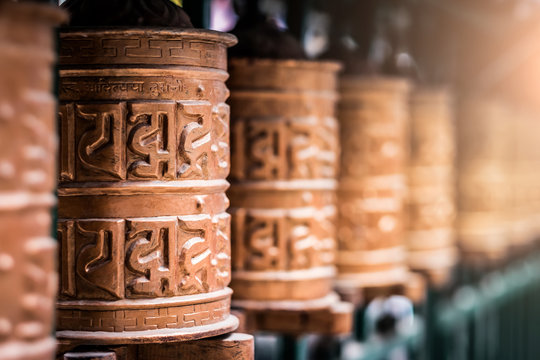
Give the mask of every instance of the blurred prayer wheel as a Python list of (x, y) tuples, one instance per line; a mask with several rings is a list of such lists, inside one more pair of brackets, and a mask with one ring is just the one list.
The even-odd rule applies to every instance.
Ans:
[(80, 340), (87, 344), (123, 344), (190, 340), (231, 332), (239, 323), (230, 313), (230, 216), (225, 212), (229, 203), (225, 193), (229, 168), (229, 107), (225, 103), (229, 93), (224, 83), (227, 78), (227, 47), (235, 43), (234, 36), (211, 31), (185, 29), (126, 28), (78, 30), (74, 28), (60, 32), (60, 107), (61, 141), (58, 233), (61, 246), (61, 282), (57, 313), (57, 337), (66, 340)]
[(408, 224), (407, 229), (408, 261), (410, 268), (427, 274), (433, 283), (441, 284), (447, 281), (458, 257), (455, 241), (455, 220), (456, 216), (455, 195), (455, 136), (450, 92), (441, 88), (417, 88), (412, 92), (410, 104), (411, 138), (411, 147), (408, 173)]
[(510, 122), (512, 118), (505, 104), (498, 100), (485, 97), (471, 97), (461, 101), (459, 107), (458, 128), (458, 239), (465, 261), (470, 262), (498, 260), (504, 256), (509, 245), (509, 213), (512, 188), (508, 170), (510, 159), (510, 146), (511, 133)]
[(538, 227), (535, 207), (537, 206), (538, 196), (535, 192), (536, 183), (538, 180), (538, 163), (535, 157), (538, 151), (537, 140), (538, 129), (537, 120), (529, 109), (513, 109), (510, 122), (512, 127), (511, 136), (512, 157), (508, 171), (510, 178), (511, 190), (510, 223), (510, 245), (517, 251), (521, 252), (527, 250), (536, 239)]
[(339, 113), (342, 152), (341, 157), (341, 172), (338, 195), (339, 206), (338, 243), (339, 248), (337, 260), (338, 278), (336, 283), (337, 289), (341, 292), (354, 288), (382, 288), (404, 284), (407, 276), (404, 213), (406, 161), (408, 152), (408, 100), (409, 86), (407, 81), (397, 78), (348, 76), (342, 78), (341, 87)]
[(0, 1), (0, 231), (2, 235), (0, 242), (0, 358), (4, 360), (41, 360), (54, 358), (55, 341), (51, 334), (53, 327), (54, 302), (57, 286), (57, 274), (55, 270), (56, 244), (51, 237), (52, 220), (51, 211), (56, 201), (52, 193), (56, 185), (54, 176), (57, 143), (55, 128), (55, 100), (51, 93), (53, 81), (54, 41), (53, 27), (65, 20), (65, 13), (51, 6)]
[(266, 60), (232, 59), (230, 66), (230, 78), (232, 118), (232, 163), (230, 196), (231, 200), (233, 256), (233, 271), (231, 287), (234, 291), (234, 305), (246, 308), (255, 307), (277, 308), (290, 301), (304, 302), (301, 308), (305, 310), (327, 306), (336, 299), (331, 292), (334, 275), (336, 198), (335, 194), (338, 163), (338, 130), (335, 112), (337, 71), (341, 68), (337, 63), (288, 60)]

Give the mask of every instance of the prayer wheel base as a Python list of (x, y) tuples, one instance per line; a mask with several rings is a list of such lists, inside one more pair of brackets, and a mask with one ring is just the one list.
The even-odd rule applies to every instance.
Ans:
[(305, 301), (259, 302), (251, 301), (233, 301), (233, 309), (241, 303), (242, 307), (232, 311), (241, 319), (240, 329), (245, 332), (252, 333), (261, 331), (274, 332), (289, 335), (299, 335), (309, 333), (313, 333), (330, 336), (350, 333), (352, 331), (354, 307), (351, 303), (340, 301), (337, 294), (333, 293), (321, 299)]
[[(395, 276), (390, 278), (386, 277), (388, 281), (376, 283), (374, 282), (367, 282), (365, 277), (358, 276), (364, 274), (354, 274), (354, 278), (345, 279), (342, 277), (336, 280), (335, 287), (336, 291), (343, 301), (349, 302), (358, 307), (368, 304), (374, 299), (378, 297), (386, 297), (394, 295), (402, 295), (408, 297), (413, 303), (419, 304), (425, 301), (426, 280), (420, 275), (413, 272), (404, 271), (399, 276)], [(373, 273), (369, 275), (381, 279), (385, 279), (385, 275), (381, 272), (378, 277)]]
[(123, 300), (115, 302), (97, 301), (87, 301), (82, 305), (77, 301), (62, 301), (58, 302), (57, 339), (68, 343), (90, 345), (119, 345), (187, 341), (221, 335), (234, 331), (238, 326), (238, 319), (229, 314), (231, 290), (225, 289), (209, 293), (149, 300), (145, 299), (131, 300)]

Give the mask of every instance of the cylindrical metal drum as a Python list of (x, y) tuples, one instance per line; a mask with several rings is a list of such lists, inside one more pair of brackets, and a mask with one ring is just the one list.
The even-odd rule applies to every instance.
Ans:
[(4, 360), (44, 360), (53, 358), (56, 342), (51, 335), (53, 324), (54, 301), (57, 287), (57, 275), (55, 270), (56, 244), (51, 237), (52, 230), (51, 211), (56, 199), (52, 193), (56, 185), (54, 172), (57, 146), (55, 127), (55, 100), (51, 93), (53, 81), (54, 41), (53, 27), (65, 19), (65, 13), (55, 8), (43, 5), (14, 3), (0, 0), (0, 231), (1, 235), (0, 246), (0, 358)]
[(496, 260), (504, 256), (509, 244), (509, 213), (512, 188), (508, 171), (508, 166), (510, 161), (511, 117), (507, 106), (500, 101), (485, 97), (475, 96), (460, 101), (457, 118), (458, 122), (458, 220), (457, 225), (458, 239), (465, 261), (473, 261)]
[(288, 60), (266, 60), (232, 59), (230, 69), (230, 78), (232, 118), (232, 162), (230, 198), (233, 227), (233, 285), (235, 305), (247, 307), (264, 301), (268, 308), (286, 301), (308, 301), (303, 309), (328, 306), (334, 277), (336, 197), (335, 193), (338, 162), (338, 130), (335, 114), (337, 71), (341, 68), (337, 63)]
[(455, 195), (455, 136), (451, 97), (448, 90), (441, 88), (418, 87), (412, 92), (410, 101), (411, 141), (408, 174), (408, 208), (407, 230), (408, 262), (411, 269), (426, 273), (434, 284), (442, 284), (447, 280), (458, 259), (458, 254), (455, 242), (455, 220), (456, 216)]
[(343, 291), (347, 288), (377, 288), (403, 284), (407, 275), (404, 214), (406, 163), (408, 151), (408, 100), (409, 86), (407, 81), (399, 78), (348, 76), (342, 78), (341, 87), (339, 113), (342, 153), (341, 158), (341, 172), (338, 195), (339, 206), (338, 241), (339, 248), (337, 262), (338, 272), (337, 289)]
[(200, 30), (160, 30), (149, 28), (103, 30), (65, 30), (60, 33), (60, 110), (61, 140), (58, 232), (61, 246), (61, 276), (56, 335), (62, 339), (76, 339), (99, 344), (189, 340), (226, 333), (236, 328), (238, 320), (230, 315), (230, 216), (225, 212), (229, 203), (225, 193), (229, 168), (229, 107), (224, 103), (229, 94), (224, 82), (227, 78), (226, 48), (236, 42), (232, 35)]

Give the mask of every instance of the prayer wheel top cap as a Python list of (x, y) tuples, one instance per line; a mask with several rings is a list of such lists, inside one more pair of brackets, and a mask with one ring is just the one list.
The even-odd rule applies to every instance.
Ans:
[(146, 37), (154, 36), (173, 37), (181, 37), (189, 40), (193, 39), (211, 41), (222, 43), (228, 47), (236, 45), (238, 41), (235, 35), (227, 33), (211, 30), (201, 29), (179, 28), (147, 27), (102, 27), (96, 28), (74, 27), (62, 29), (60, 33), (61, 38), (68, 36), (79, 36), (83, 37), (102, 36), (124, 34), (126, 37), (131, 36), (137, 36), (146, 35)]
[(186, 29), (142, 27), (106, 27), (101, 28), (65, 28), (60, 31), (59, 65), (91, 66), (98, 65), (142, 65), (157, 66), (161, 65), (174, 66), (194, 66), (227, 70), (226, 53), (226, 48), (237, 44), (237, 38), (233, 35), (216, 31), (199, 29)]
[(235, 90), (246, 89), (253, 90), (257, 89), (294, 91), (295, 90), (335, 90), (337, 86), (335, 77), (335, 73), (341, 70), (342, 66), (339, 62), (329, 61), (317, 61), (286, 59), (264, 59), (242, 58), (232, 58), (230, 61), (229, 71), (231, 75), (228, 85)]

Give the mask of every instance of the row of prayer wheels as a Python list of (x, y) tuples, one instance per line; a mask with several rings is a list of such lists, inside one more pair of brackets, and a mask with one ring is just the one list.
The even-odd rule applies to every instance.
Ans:
[(480, 96), (472, 96), (459, 106), (458, 127), (459, 150), (458, 155), (458, 211), (457, 228), (464, 260), (473, 264), (483, 264), (499, 261), (509, 254), (518, 254), (531, 248), (540, 233), (538, 222), (540, 211), (540, 152), (536, 142), (535, 135), (540, 126), (537, 111), (492, 97)]
[(54, 340), (49, 337), (56, 298), (56, 335), (66, 350), (81, 345), (110, 346), (186, 342), (229, 333), (237, 328), (239, 320), (230, 313), (231, 306), (249, 310), (325, 309), (338, 300), (332, 289), (345, 294), (353, 289), (405, 287), (410, 269), (426, 273), (434, 284), (446, 283), (462, 249), (466, 258), (501, 256), (512, 246), (528, 245), (540, 229), (534, 226), (540, 213), (540, 175), (531, 169), (540, 163), (540, 152), (534, 149), (535, 113), (513, 112), (492, 99), (459, 100), (457, 120), (458, 149), (455, 141), (454, 103), (447, 89), (412, 88), (409, 82), (399, 78), (339, 75), (338, 63), (294, 60), (234, 59), (227, 65), (227, 48), (237, 42), (233, 35), (194, 29), (62, 29), (59, 34), (58, 221), (59, 287), (56, 297), (55, 247), (50, 235), (56, 149), (52, 88), (53, 28), (64, 15), (47, 7), (0, 2), (0, 70), (3, 79), (0, 83), (0, 228), (6, 236), (0, 245), (0, 359), (44, 359), (54, 353)]

